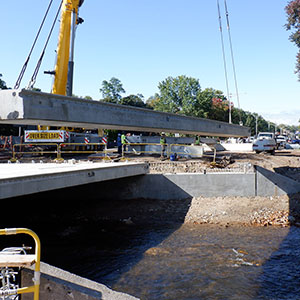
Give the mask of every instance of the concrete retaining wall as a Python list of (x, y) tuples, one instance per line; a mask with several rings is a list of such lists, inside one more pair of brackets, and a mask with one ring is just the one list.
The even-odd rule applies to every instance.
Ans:
[(109, 199), (135, 199), (139, 198), (163, 200), (175, 199), (183, 199), (193, 197), (243, 196), (247, 197), (256, 196), (278, 196), (300, 192), (300, 184), (294, 180), (259, 167), (258, 166), (256, 172), (250, 173), (213, 173), (203, 174), (193, 173), (171, 174), (149, 174), (141, 176), (137, 176), (133, 179), (126, 178), (105, 183), (105, 187), (101, 188), (102, 193), (104, 191), (103, 197)]

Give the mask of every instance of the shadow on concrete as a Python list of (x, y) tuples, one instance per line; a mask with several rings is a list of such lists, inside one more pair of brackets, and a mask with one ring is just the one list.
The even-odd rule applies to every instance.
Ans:
[(295, 181), (298, 181), (300, 185), (300, 168), (298, 167), (294, 167), (284, 166), (286, 167), (282, 167), (274, 168), (275, 173), (285, 176)]
[(280, 174), (279, 172), (275, 173), (269, 170), (263, 168), (259, 166), (254, 166), (257, 171), (257, 196), (273, 196), (286, 195), (284, 194), (291, 195), (300, 192), (300, 183), (290, 178)]

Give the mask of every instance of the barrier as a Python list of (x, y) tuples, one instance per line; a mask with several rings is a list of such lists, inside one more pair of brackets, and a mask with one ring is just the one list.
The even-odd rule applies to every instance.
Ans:
[[(59, 144), (58, 149), (57, 158), (60, 159), (62, 154), (97, 154), (104, 153), (104, 158), (106, 159), (110, 159), (108, 155), (106, 154), (108, 153), (107, 148), (107, 144), (105, 143), (63, 143)], [(62, 149), (69, 146), (74, 147), (75, 150), (64, 150)], [(100, 146), (104, 146), (104, 150), (93, 150), (93, 148), (98, 147), (102, 147)], [(87, 148), (86, 149), (86, 150), (83, 149)]]
[[(175, 154), (182, 156), (188, 156), (192, 158), (199, 158), (203, 156), (203, 147), (199, 146), (180, 144), (170, 144), (150, 143), (127, 143), (123, 144), (122, 151), (122, 158), (125, 154), (130, 153), (139, 155), (142, 154), (158, 154), (162, 156), (166, 156), (169, 158), (171, 154)], [(125, 151), (125, 147), (129, 148)]]
[(203, 147), (201, 146), (190, 145), (178, 144), (169, 144), (168, 156), (169, 158), (171, 154), (175, 154), (175, 153), (180, 156), (188, 156), (192, 158), (201, 158), (203, 155)]
[[(162, 154), (162, 147), (163, 145), (159, 143), (127, 143), (122, 145), (122, 157), (124, 157), (124, 154), (129, 153), (138, 154), (136, 155), (145, 154)], [(166, 153), (168, 157), (168, 149), (166, 149)], [(168, 147), (168, 145), (166, 143), (164, 146)], [(126, 147), (128, 147), (127, 151), (126, 148)], [(136, 148), (139, 147), (138, 149)]]
[[(12, 148), (12, 158), (15, 159), (16, 159), (16, 155), (19, 154), (23, 155), (24, 154), (58, 154), (58, 147), (59, 145), (55, 143), (32, 143), (28, 144), (14, 144)], [(40, 150), (36, 149), (33, 151), (21, 151), (24, 149), (22, 148), (31, 147), (33, 146), (51, 146), (56, 147), (56, 151), (51, 151), (46, 149), (42, 149)], [(19, 147), (19, 151), (16, 150), (17, 147)]]
[[(104, 153), (104, 159), (110, 159), (107, 153), (108, 153), (107, 148), (107, 144), (103, 143), (59, 143), (61, 144), (55, 143), (31, 143), (29, 144), (14, 144), (12, 150), (12, 158), (14, 161), (19, 153), (19, 155), (28, 154), (55, 154), (57, 157), (57, 159), (61, 159), (63, 154), (95, 154)], [(28, 147), (32, 147), (34, 146), (41, 147), (45, 146), (46, 147), (54, 147), (54, 150), (48, 149), (39, 149), (37, 148), (31, 151), (23, 151)], [(66, 147), (73, 147), (73, 150), (66, 150)], [(96, 149), (103, 146), (104, 150)], [(20, 147), (18, 152), (17, 147)]]

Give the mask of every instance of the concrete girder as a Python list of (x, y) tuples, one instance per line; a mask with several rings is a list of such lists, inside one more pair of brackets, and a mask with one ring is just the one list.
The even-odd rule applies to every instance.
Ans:
[(26, 90), (12, 90), (0, 90), (0, 123), (7, 124), (34, 125), (77, 127), (91, 129), (99, 128), (125, 130), (131, 131), (160, 132), (176, 132), (184, 134), (197, 134), (205, 136), (234, 137), (245, 137), (250, 135), (250, 128), (228, 123), (211, 120), (161, 112), (140, 108), (77, 98)]

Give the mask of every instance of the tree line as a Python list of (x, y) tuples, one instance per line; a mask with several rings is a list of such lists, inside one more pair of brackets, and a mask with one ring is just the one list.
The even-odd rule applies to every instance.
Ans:
[[(117, 78), (113, 77), (109, 80), (103, 80), (99, 91), (102, 95), (101, 101), (144, 108), (171, 113), (180, 114), (188, 116), (204, 118), (226, 122), (229, 120), (229, 105), (231, 105), (231, 115), (232, 123), (237, 124), (241, 124), (251, 128), (251, 135), (255, 135), (258, 131), (274, 131), (280, 127), (293, 132), (298, 130), (297, 126), (291, 126), (282, 124), (278, 125), (266, 120), (260, 115), (234, 107), (221, 90), (210, 88), (202, 89), (198, 79), (182, 75), (175, 77), (170, 76), (158, 83), (158, 88), (159, 92), (145, 100), (143, 94), (132, 94), (128, 96), (121, 96), (126, 93), (121, 81)], [(6, 89), (8, 88), (4, 80), (1, 79), (2, 75), (0, 73), (0, 89)], [(3, 126), (0, 130), (0, 134), (3, 134), (3, 130), (7, 131), (7, 126)], [(89, 96), (85, 96), (84, 99), (93, 99)], [(13, 130), (9, 130), (10, 135)]]
[(166, 112), (221, 121), (228, 122), (229, 118), (229, 105), (231, 105), (231, 113), (232, 123), (237, 124), (241, 124), (251, 128), (251, 135), (255, 135), (257, 131), (274, 131), (280, 128), (290, 131), (296, 131), (298, 127), (281, 124), (277, 126), (275, 123), (269, 122), (260, 115), (234, 107), (232, 103), (227, 98), (222, 91), (212, 88), (206, 88), (202, 90), (198, 79), (183, 75), (176, 77), (168, 77), (157, 85), (160, 91), (145, 101), (142, 94), (132, 95), (121, 97), (126, 92), (120, 80), (114, 77), (108, 81), (104, 79), (99, 92), (103, 95), (101, 100), (107, 102), (140, 107)]

